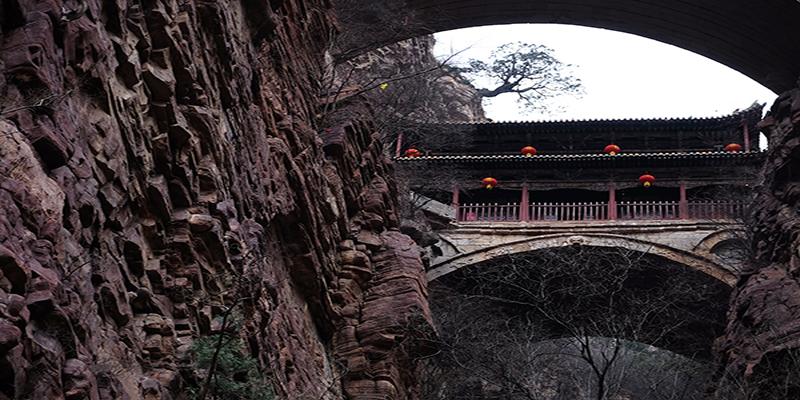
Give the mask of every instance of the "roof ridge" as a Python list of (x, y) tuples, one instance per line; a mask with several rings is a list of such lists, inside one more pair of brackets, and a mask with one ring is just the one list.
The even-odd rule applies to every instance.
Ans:
[(512, 125), (554, 124), (573, 123), (624, 122), (650, 122), (654, 121), (665, 122), (673, 122), (699, 120), (702, 121), (724, 120), (741, 116), (757, 111), (762, 111), (766, 104), (756, 102), (746, 108), (741, 110), (735, 110), (728, 114), (719, 116), (681, 117), (654, 117), (632, 118), (612, 118), (565, 119), (541, 120), (521, 120), (462, 122), (449, 122), (425, 124), (420, 125), (470, 126)]

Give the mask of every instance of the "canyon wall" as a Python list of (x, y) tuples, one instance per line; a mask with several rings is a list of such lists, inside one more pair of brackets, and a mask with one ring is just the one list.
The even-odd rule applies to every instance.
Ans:
[(0, 10), (0, 94), (0, 399), (157, 399), (184, 398), (185, 386), (195, 378), (190, 353), (192, 341), (220, 329), (222, 317), (232, 306), (241, 317), (241, 334), (281, 397), (295, 399), (382, 398), (415, 398), (413, 362), (405, 345), (430, 330), (425, 278), (417, 246), (397, 229), (396, 192), (382, 147), (364, 116), (323, 128), (315, 126), (319, 89), (330, 32), (336, 31), (327, 0), (262, 0), (220, 1), (188, 0), (6, 0)]
[(768, 157), (756, 193), (750, 225), (752, 246), (750, 254), (750, 268), (741, 275), (732, 298), (726, 334), (718, 343), (725, 368), (718, 394), (721, 399), (745, 398), (752, 399), (787, 399), (800, 397), (800, 88), (780, 95), (759, 126), (769, 139)]
[(423, 123), (470, 123), (487, 121), (482, 105), (482, 97), (478, 95), (478, 90), (466, 79), (447, 64), (453, 62), (445, 57), (439, 61), (434, 55), (435, 40), (433, 35), (425, 35), (384, 46), (361, 55), (347, 63), (356, 70), (352, 81), (363, 84), (374, 79), (391, 81), (387, 94), (377, 91), (370, 99), (372, 103), (380, 106), (388, 95), (391, 99), (392, 89), (399, 86), (408, 97), (399, 97), (403, 104), (399, 107), (403, 119)]
[[(415, 399), (414, 337), (431, 333), (425, 279), (418, 247), (398, 230), (397, 193), (383, 147), (371, 124), (370, 108), (358, 96), (349, 102), (353, 112), (333, 126), (318, 126), (320, 82), (324, 82), (326, 53), (337, 27), (327, 0), (5, 0), (0, 13), (0, 399), (179, 399), (197, 378), (190, 351), (193, 342), (220, 329), (222, 317), (233, 307), (248, 349), (265, 371), (279, 396), (294, 399)], [(719, 343), (730, 380), (750, 381), (769, 389), (791, 373), (779, 368), (796, 359), (800, 340), (800, 174), (800, 91), (783, 94), (761, 126), (770, 136), (770, 155), (755, 205), (754, 266), (737, 284), (727, 334)], [(467, 86), (456, 81), (458, 106), (438, 98), (454, 121), (484, 119)], [(400, 51), (431, 62), (429, 38), (400, 44)]]

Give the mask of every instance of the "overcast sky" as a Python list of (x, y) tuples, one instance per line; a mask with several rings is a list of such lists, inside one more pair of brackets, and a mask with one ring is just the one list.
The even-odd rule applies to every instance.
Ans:
[(552, 101), (553, 109), (547, 112), (526, 112), (517, 108), (514, 95), (509, 94), (498, 97), (484, 104), (488, 117), (498, 121), (605, 118), (694, 117), (725, 115), (737, 109), (747, 108), (755, 101), (770, 105), (777, 95), (751, 79), (725, 66), (707, 58), (673, 46), (638, 36), (608, 30), (564, 25), (538, 24), (522, 24), (471, 28), (445, 32), (436, 34), (437, 43), (435, 52), (439, 57), (463, 50), (456, 60), (472, 58), (486, 59), (493, 49), (505, 43), (520, 41), (545, 45), (554, 49), (556, 57), (564, 63), (574, 64), (574, 75), (582, 80), (585, 92), (581, 98), (560, 98)]

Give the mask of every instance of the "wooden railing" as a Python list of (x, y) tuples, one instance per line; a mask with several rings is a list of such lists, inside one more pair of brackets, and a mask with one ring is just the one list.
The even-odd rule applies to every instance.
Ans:
[(496, 203), (491, 203), (487, 204), (466, 204), (459, 207), (458, 216), (460, 221), (519, 221), (519, 205), (515, 203), (500, 204)]
[(608, 203), (595, 202), (597, 203), (536, 203), (530, 204), (529, 219), (535, 221), (572, 221), (595, 220), (603, 220), (608, 219)]
[(714, 220), (719, 219), (738, 219), (744, 217), (747, 205), (743, 202), (725, 201), (690, 201), (688, 204), (688, 210), (689, 218), (694, 219)]
[(467, 222), (475, 221), (490, 222), (502, 222), (527, 220), (532, 221), (590, 221), (615, 219), (608, 215), (610, 211), (615, 211), (617, 220), (665, 220), (688, 219), (700, 220), (733, 219), (739, 218), (744, 214), (745, 202), (725, 201), (692, 201), (684, 203), (682, 208), (680, 201), (665, 201), (661, 202), (618, 202), (615, 210), (610, 210), (608, 203), (602, 202), (578, 203), (529, 203), (527, 212), (523, 212), (519, 203), (480, 203), (464, 204), (459, 206), (456, 213), (458, 221)]
[(675, 219), (679, 219), (679, 202), (618, 202), (618, 219), (623, 220), (652, 220)]

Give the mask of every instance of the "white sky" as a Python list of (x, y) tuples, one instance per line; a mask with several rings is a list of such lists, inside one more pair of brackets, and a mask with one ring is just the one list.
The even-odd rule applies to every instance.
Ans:
[(575, 65), (572, 73), (582, 80), (585, 92), (581, 98), (562, 97), (551, 101), (554, 107), (546, 113), (520, 111), (513, 94), (502, 95), (484, 104), (488, 117), (498, 121), (532, 120), (670, 117), (698, 117), (724, 115), (748, 107), (755, 101), (771, 106), (776, 94), (738, 72), (712, 60), (677, 47), (634, 35), (601, 29), (564, 25), (540, 24), (519, 24), (461, 29), (436, 34), (435, 55), (442, 57), (464, 50), (454, 61), (472, 58), (486, 59), (494, 48), (506, 43), (520, 41), (545, 45), (555, 50), (555, 55), (561, 62)]

